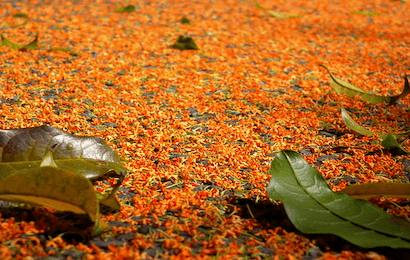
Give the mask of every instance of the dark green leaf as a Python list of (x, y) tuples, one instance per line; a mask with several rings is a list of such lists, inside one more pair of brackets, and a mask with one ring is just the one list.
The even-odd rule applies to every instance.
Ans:
[(136, 9), (134, 5), (128, 5), (124, 7), (118, 7), (116, 8), (116, 12), (125, 13), (130, 13), (135, 11)]
[(362, 89), (353, 85), (346, 81), (336, 78), (331, 72), (325, 65), (321, 64), (320, 66), (324, 67), (328, 72), (331, 77), (331, 86), (339, 93), (343, 93), (349, 96), (360, 96), (364, 100), (374, 104), (385, 102), (389, 103), (393, 103), (400, 98), (403, 98), (410, 93), (410, 88), (406, 75), (405, 80), (405, 85), (403, 90), (401, 94), (393, 96), (383, 96), (377, 95), (371, 92), (362, 90)]
[(16, 18), (28, 18), (28, 15), (24, 13), (18, 13), (11, 15)]
[(185, 17), (184, 16), (181, 20), (181, 23), (184, 24), (191, 24), (189, 19)]
[(169, 47), (174, 48), (181, 50), (197, 50), (199, 49), (192, 37), (183, 36), (179, 36), (176, 42)]
[(272, 163), (269, 172), (272, 176), (268, 189), (269, 195), (272, 199), (283, 201), (287, 214), (291, 221), (301, 232), (308, 233), (335, 234), (357, 245), (365, 248), (386, 246), (394, 248), (410, 248), (410, 223), (400, 218), (390, 215), (376, 206), (365, 200), (354, 199), (343, 193), (334, 193), (327, 184), (325, 179), (298, 154), (292, 151), (281, 151)]

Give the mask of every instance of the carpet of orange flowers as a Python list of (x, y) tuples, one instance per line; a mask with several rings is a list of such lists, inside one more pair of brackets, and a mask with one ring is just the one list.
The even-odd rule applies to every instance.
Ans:
[[(298, 151), (323, 174), (335, 192), (355, 182), (398, 181), (408, 182), (410, 177), (410, 157), (383, 150), (377, 137), (360, 136), (347, 128), (340, 117), (340, 107), (346, 107), (360, 124), (371, 130), (401, 132), (410, 129), (410, 98), (406, 97), (395, 104), (372, 104), (336, 93), (330, 86), (330, 76), (319, 64), (327, 65), (336, 76), (367, 90), (385, 95), (398, 94), (404, 86), (403, 76), (410, 70), (410, 32), (408, 11), (410, 2), (381, 0), (339, 1), (259, 0), (259, 4), (272, 12), (304, 15), (296, 18), (277, 18), (258, 8), (251, 0), (202, 1), (158, 0), (131, 1), (109, 0), (3, 0), (0, 4), (0, 32), (10, 40), (23, 45), (29, 43), (38, 34), (39, 47), (35, 50), (20, 51), (0, 46), (0, 130), (48, 124), (74, 134), (100, 136), (126, 160), (125, 166), (131, 170), (118, 194), (122, 204), (120, 212), (102, 214), (102, 218), (112, 226), (112, 231), (95, 238), (86, 237), (90, 229), (78, 230), (79, 220), (39, 207), (30, 208), (2, 207), (0, 211), (0, 259), (302, 259), (386, 259), (384, 254), (373, 249), (364, 250), (339, 240), (332, 245), (321, 237), (301, 234), (279, 214), (280, 207), (268, 199), (266, 188), (269, 178), (267, 172), (275, 151), (286, 149)], [(373, 200), (394, 215), (405, 216), (410, 212), (405, 200), (396, 200), (396, 206), (382, 199)], [(170, 47), (180, 35), (191, 36), (200, 49), (182, 51)], [(137, 10), (130, 13), (116, 12), (116, 8), (134, 4)], [(102, 191), (110, 185), (110, 181), (100, 181), (99, 186)], [(180, 23), (183, 16), (190, 20), (190, 24)], [(404, 147), (410, 148), (409, 140)]]

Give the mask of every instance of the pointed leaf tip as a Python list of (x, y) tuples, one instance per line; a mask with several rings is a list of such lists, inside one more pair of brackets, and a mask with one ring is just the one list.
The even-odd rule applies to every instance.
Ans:
[[(399, 98), (403, 98), (410, 93), (410, 88), (408, 85), (407, 77), (405, 77), (405, 86), (401, 94), (392, 96), (385, 96), (377, 95), (369, 91), (366, 91), (346, 81), (342, 80), (338, 78), (333, 75), (328, 67), (323, 64), (318, 65), (325, 68), (328, 72), (331, 78), (331, 82), (330, 85), (339, 93), (345, 94), (352, 97), (357, 96), (361, 96), (362, 100), (370, 102), (371, 104), (375, 104), (384, 102), (392, 104), (392, 103), (396, 102)], [(407, 86), (406, 84), (407, 81)]]

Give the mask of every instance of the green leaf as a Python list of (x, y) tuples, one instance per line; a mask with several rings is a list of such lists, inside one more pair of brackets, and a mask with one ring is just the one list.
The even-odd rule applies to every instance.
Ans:
[(373, 16), (380, 15), (380, 13), (371, 11), (361, 11), (354, 9), (352, 9), (352, 12), (355, 14), (357, 14), (365, 16)]
[(36, 35), (34, 40), (28, 44), (26, 45), (20, 45), (9, 40), (2, 34), (0, 33), (1, 40), (0, 44), (0, 48), (1, 46), (5, 46), (8, 47), (12, 49), (23, 50), (33, 50), (37, 48), (38, 46), (38, 35)]
[(181, 23), (184, 24), (191, 24), (189, 19), (185, 17), (184, 16), (181, 20)]
[(401, 94), (393, 96), (382, 96), (374, 94), (371, 92), (362, 90), (362, 89), (353, 85), (346, 81), (336, 78), (331, 72), (329, 68), (322, 64), (319, 65), (324, 67), (328, 72), (331, 77), (331, 85), (338, 93), (342, 93), (352, 97), (356, 96), (360, 96), (364, 100), (374, 104), (385, 102), (389, 103), (393, 103), (400, 98), (403, 98), (410, 93), (410, 87), (408, 81), (407, 76), (405, 76), (405, 85), (403, 90)]
[(197, 50), (199, 49), (192, 37), (182, 36), (183, 35), (179, 36), (176, 42), (169, 47), (174, 48), (181, 50)]
[(124, 7), (117, 7), (115, 11), (117, 12), (124, 13), (130, 13), (135, 11), (136, 9), (134, 5), (128, 5)]
[(28, 18), (28, 15), (24, 13), (18, 13), (11, 15), (16, 18)]
[(367, 199), (384, 196), (388, 197), (403, 198), (410, 198), (410, 183), (396, 183), (380, 182), (375, 183), (368, 183), (356, 185), (351, 185), (340, 191), (354, 198), (363, 199)]
[(382, 146), (386, 148), (396, 148), (405, 153), (409, 153), (397, 142), (397, 139), (399, 139), (405, 136), (410, 134), (410, 131), (405, 132), (401, 133), (394, 133), (394, 134), (390, 132), (386, 133), (376, 133), (366, 129), (361, 126), (353, 120), (344, 108), (341, 108), (341, 115), (344, 122), (348, 128), (354, 131), (363, 135), (367, 135), (371, 136), (375, 134), (384, 140), (381, 143)]
[(366, 135), (371, 136), (376, 133), (371, 131), (364, 128), (354, 121), (347, 112), (344, 108), (341, 108), (341, 115), (344, 122), (348, 128), (354, 131), (363, 135)]
[(273, 17), (281, 19), (294, 18), (296, 18), (304, 16), (305, 15), (293, 14), (286, 14), (274, 12), (268, 10), (260, 5), (259, 3), (255, 2), (255, 6), (259, 9), (263, 11)]
[(96, 222), (99, 212), (99, 208), (97, 198), (94, 191), (93, 186), (89, 180), (82, 176), (59, 168), (48, 166), (21, 170), (8, 176), (0, 181), (0, 199), (20, 203), (25, 203), (46, 206), (62, 211), (70, 211), (79, 214), (87, 214), (93, 222)]
[(48, 50), (51, 51), (57, 51), (57, 52), (59, 51), (68, 53), (73, 56), (79, 56), (79, 53), (76, 52), (69, 48), (68, 48), (62, 47), (64, 48), (52, 48)]
[(112, 191), (109, 195), (105, 195), (98, 192), (96, 192), (97, 199), (99, 202), (101, 204), (113, 210), (120, 210), (121, 205), (120, 204), (118, 200), (115, 196), (113, 192)]
[(394, 248), (410, 248), (410, 223), (400, 218), (390, 215), (370, 202), (363, 200), (354, 199), (343, 193), (333, 193), (323, 176), (312, 167), (298, 154), (292, 151), (281, 151), (272, 163), (269, 172), (272, 176), (268, 189), (270, 198), (282, 201), (288, 216), (293, 224), (303, 233), (309, 233), (332, 234), (337, 235), (352, 243), (365, 248), (386, 246)]
[(394, 135), (390, 132), (389, 132), (385, 138), (381, 143), (382, 146), (389, 149), (394, 148), (395, 148), (402, 152), (403, 153), (410, 153), (400, 145), (397, 141)]
[(89, 179), (95, 179), (113, 173), (121, 178), (127, 174), (128, 170), (123, 167), (118, 154), (99, 137), (91, 137), (75, 136), (53, 127), (45, 125), (39, 127), (20, 129), (0, 130), (0, 147), (2, 147), (0, 167), (0, 180), (13, 172), (11, 171), (21, 170), (27, 168), (39, 167), (41, 162), (44, 158), (48, 151), (52, 151), (53, 158), (57, 167), (79, 174)]

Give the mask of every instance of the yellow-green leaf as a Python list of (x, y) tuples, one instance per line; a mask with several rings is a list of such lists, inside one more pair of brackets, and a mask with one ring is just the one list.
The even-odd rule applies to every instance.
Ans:
[(352, 97), (356, 96), (360, 96), (364, 100), (374, 104), (385, 102), (389, 103), (393, 103), (400, 98), (403, 98), (410, 93), (410, 87), (408, 81), (407, 76), (405, 76), (405, 85), (403, 90), (401, 94), (392, 96), (385, 96), (377, 95), (369, 91), (362, 90), (362, 89), (348, 82), (335, 77), (331, 72), (329, 68), (322, 64), (319, 65), (323, 67), (328, 71), (331, 78), (331, 82), (330, 84), (338, 93), (342, 93)]
[(23, 50), (33, 50), (37, 48), (38, 46), (38, 35), (36, 35), (34, 40), (28, 44), (26, 45), (21, 45), (13, 42), (8, 39), (2, 34), (0, 34), (1, 39), (0, 46), (4, 46), (8, 47), (12, 49)]
[(281, 19), (292, 18), (296, 18), (304, 16), (303, 14), (286, 14), (275, 12), (270, 11), (260, 5), (259, 3), (255, 2), (255, 6), (259, 9), (263, 11), (273, 17)]
[(79, 53), (76, 52), (69, 48), (68, 48), (62, 47), (64, 48), (53, 48), (49, 49), (49, 51), (64, 52), (68, 53), (73, 56), (79, 56)]
[(367, 199), (384, 196), (388, 197), (405, 198), (410, 198), (410, 183), (397, 183), (380, 182), (376, 183), (368, 183), (350, 186), (340, 191), (354, 198), (363, 199)]
[(395, 148), (400, 149), (398, 150), (402, 152), (400, 153), (409, 153), (402, 145), (398, 143), (394, 135), (390, 132), (389, 132), (385, 138), (381, 143), (382, 146), (386, 148)]
[(344, 108), (341, 108), (341, 115), (344, 122), (348, 128), (363, 135), (367, 135), (371, 136), (375, 133), (362, 127), (358, 123), (353, 120)]
[(128, 5), (124, 7), (117, 7), (115, 11), (117, 12), (124, 13), (130, 13), (135, 11), (136, 9), (134, 5)]
[(369, 11), (361, 11), (354, 9), (352, 9), (352, 12), (355, 14), (357, 14), (365, 16), (373, 16), (380, 15), (380, 13), (379, 12)]
[(89, 180), (82, 176), (59, 168), (48, 166), (21, 170), (8, 176), (0, 181), (0, 199), (20, 203), (34, 204), (38, 205), (47, 206), (62, 211), (70, 211), (79, 214), (87, 214), (93, 222), (96, 222), (99, 212), (99, 205), (94, 191), (93, 186)]
[(99, 202), (101, 204), (113, 210), (120, 210), (121, 205), (120, 204), (118, 200), (115, 196), (115, 192), (111, 192), (110, 194), (106, 195), (96, 192), (97, 199)]
[(390, 149), (390, 148), (394, 148), (398, 149), (399, 153), (409, 153), (402, 145), (398, 143), (397, 139), (399, 139), (405, 136), (410, 134), (410, 131), (405, 132), (401, 133), (396, 133), (394, 134), (389, 131), (388, 133), (376, 133), (366, 129), (361, 126), (353, 120), (344, 108), (341, 108), (341, 112), (342, 118), (347, 127), (352, 130), (363, 135), (367, 135), (371, 136), (375, 134), (379, 136), (379, 137), (383, 139), (381, 143), (380, 144), (384, 147)]

